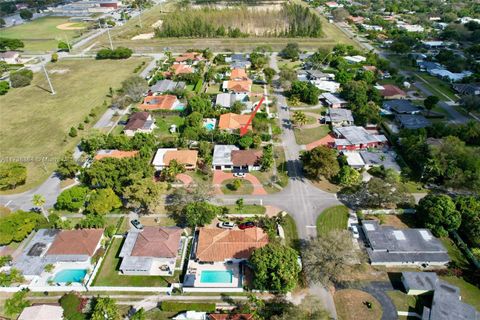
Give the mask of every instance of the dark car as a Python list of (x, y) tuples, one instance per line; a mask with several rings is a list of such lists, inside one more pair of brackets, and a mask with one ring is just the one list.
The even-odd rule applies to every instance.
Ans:
[(136, 220), (132, 220), (131, 223), (136, 229), (142, 230), (144, 227), (141, 223), (140, 221), (135, 219)]
[(246, 222), (241, 224), (240, 225), (239, 223), (238, 228), (242, 230), (255, 227), (255, 223), (253, 222)]

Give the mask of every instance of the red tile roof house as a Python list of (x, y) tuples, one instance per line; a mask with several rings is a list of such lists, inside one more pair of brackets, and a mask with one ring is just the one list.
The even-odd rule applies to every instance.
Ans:
[(229, 229), (211, 228), (203, 227), (198, 229), (198, 235), (196, 241), (195, 254), (195, 258), (204, 262), (224, 262), (230, 260), (237, 261), (237, 262), (249, 259), (254, 250), (267, 245), (269, 241), (268, 236), (261, 228), (256, 227), (243, 230), (235, 229), (231, 230)]
[(156, 275), (171, 276), (174, 272), (177, 259), (181, 250), (181, 238), (183, 230), (177, 227), (146, 227), (142, 230), (133, 229), (128, 233), (119, 255), (122, 259), (120, 270), (124, 275)]
[(94, 158), (94, 160), (101, 160), (107, 158), (115, 158), (119, 159), (135, 157), (139, 154), (139, 151), (129, 151), (115, 150), (109, 149), (107, 150), (98, 150)]
[(176, 58), (174, 64), (190, 64), (194, 65), (198, 63), (199, 61), (203, 61), (206, 60), (202, 55), (202, 53), (194, 52), (187, 52)]
[(381, 96), (385, 99), (405, 99), (407, 95), (405, 92), (395, 85), (386, 84), (380, 86), (384, 88), (383, 89), (379, 89)]
[(55, 239), (47, 251), (45, 255), (46, 260), (53, 263), (56, 262), (70, 262), (89, 261), (90, 259), (101, 246), (101, 241), (103, 237), (104, 229), (80, 229), (76, 230), (62, 230), (56, 235)]
[[(248, 120), (249, 122), (250, 115), (244, 114), (246, 115), (241, 115), (233, 113), (228, 113), (220, 115), (218, 125), (219, 130), (223, 130), (231, 132), (235, 130), (239, 129), (247, 124)], [(252, 131), (252, 122), (250, 122), (247, 129)]]
[(145, 97), (144, 101), (139, 107), (139, 109), (144, 111), (161, 110), (174, 110), (180, 103), (180, 102), (175, 95), (161, 95), (157, 96), (149, 96)]
[(153, 117), (147, 112), (136, 112), (131, 115), (124, 129), (125, 135), (132, 137), (138, 132), (145, 133), (152, 133), (155, 128), (156, 128)]
[(231, 153), (231, 158), (233, 165), (233, 170), (248, 171), (257, 171), (261, 169), (260, 161), (262, 154), (262, 150), (254, 150), (250, 149), (248, 150), (233, 150)]
[(245, 69), (233, 69), (230, 76), (230, 80), (223, 82), (222, 87), (224, 92), (229, 92), (235, 95), (236, 100), (243, 101), (247, 99), (250, 93), (253, 82), (251, 79), (249, 79)]

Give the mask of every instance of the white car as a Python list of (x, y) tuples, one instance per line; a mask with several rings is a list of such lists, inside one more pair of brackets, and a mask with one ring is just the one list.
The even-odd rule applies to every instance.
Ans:
[(350, 228), (350, 229), (352, 232), (354, 238), (357, 239), (359, 238), (359, 232), (357, 226), (353, 225)]
[(231, 229), (235, 227), (235, 224), (232, 222), (221, 222), (216, 225), (220, 228), (228, 229)]
[(242, 172), (237, 172), (232, 175), (235, 177), (243, 178), (246, 177), (246, 173)]

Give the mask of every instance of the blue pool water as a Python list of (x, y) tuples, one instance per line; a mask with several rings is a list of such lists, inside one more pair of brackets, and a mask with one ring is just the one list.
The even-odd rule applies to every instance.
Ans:
[(176, 106), (175, 105), (174, 110), (178, 110), (181, 111), (185, 109), (185, 105), (180, 104)]
[(67, 269), (59, 272), (54, 275), (53, 281), (59, 283), (73, 282), (77, 282), (81, 283), (85, 277), (87, 273), (87, 269)]
[(206, 123), (204, 126), (206, 129), (207, 130), (209, 131), (214, 130), (215, 126), (215, 124), (211, 123)]
[(203, 271), (201, 272), (200, 281), (202, 283), (232, 283), (233, 273), (233, 272), (229, 270), (224, 271), (206, 270), (208, 271)]

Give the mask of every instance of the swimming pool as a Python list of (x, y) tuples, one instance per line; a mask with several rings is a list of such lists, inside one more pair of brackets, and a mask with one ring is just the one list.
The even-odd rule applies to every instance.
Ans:
[(215, 124), (213, 123), (205, 123), (204, 125), (204, 129), (205, 127), (207, 131), (210, 131), (215, 129)]
[(176, 105), (173, 109), (174, 110), (181, 111), (185, 109), (185, 105), (181, 104)]
[(200, 281), (202, 283), (232, 283), (233, 277), (233, 272), (230, 270), (221, 271), (219, 270), (207, 270), (201, 272)]
[(59, 283), (73, 282), (77, 282), (81, 283), (85, 277), (87, 273), (87, 269), (65, 269), (55, 274), (53, 281)]

